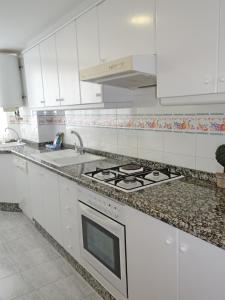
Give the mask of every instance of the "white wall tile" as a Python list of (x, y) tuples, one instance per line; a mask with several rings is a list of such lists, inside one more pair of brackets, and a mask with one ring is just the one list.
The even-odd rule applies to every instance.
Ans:
[(196, 136), (195, 134), (181, 133), (168, 132), (164, 132), (164, 149), (165, 153), (183, 154), (184, 155), (195, 156), (196, 148)]
[(185, 167), (188, 168), (195, 169), (196, 164), (195, 163), (195, 158), (194, 156), (178, 154), (170, 153), (164, 153), (163, 162), (167, 164), (171, 164), (177, 166)]
[(221, 144), (225, 144), (225, 136), (223, 135), (202, 135), (198, 134), (196, 138), (196, 156), (199, 157), (214, 159), (215, 158), (215, 154), (217, 147), (221, 145)]

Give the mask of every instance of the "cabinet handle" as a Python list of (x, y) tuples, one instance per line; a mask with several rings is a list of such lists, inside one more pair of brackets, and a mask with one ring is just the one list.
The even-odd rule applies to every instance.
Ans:
[(100, 93), (96, 93), (96, 97), (101, 97), (103, 95)]
[(172, 238), (168, 238), (167, 240), (166, 238), (165, 244), (167, 245), (171, 245), (173, 243), (173, 239)]
[(61, 102), (65, 100), (62, 98), (57, 98), (56, 100), (57, 102)]
[(219, 80), (222, 84), (223, 83), (225, 82), (225, 77), (220, 77)]
[(188, 251), (188, 246), (186, 245), (181, 245), (180, 248), (180, 252), (184, 253)]
[(44, 104), (46, 102), (43, 100), (39, 102), (42, 104)]
[(208, 84), (212, 83), (213, 80), (212, 77), (208, 76), (209, 77), (205, 77), (204, 82), (204, 84), (208, 85)]

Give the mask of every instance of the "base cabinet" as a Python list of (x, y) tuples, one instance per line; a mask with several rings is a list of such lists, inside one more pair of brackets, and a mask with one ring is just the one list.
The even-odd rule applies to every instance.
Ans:
[(32, 219), (33, 216), (31, 198), (30, 200), (29, 185), (29, 181), (28, 164), (26, 160), (15, 156), (13, 157), (13, 161), (15, 168), (15, 173), (16, 183), (15, 188), (16, 186), (17, 201), (24, 214), (31, 219)]
[(60, 208), (59, 194), (58, 187), (58, 176), (52, 172), (47, 170), (43, 168), (30, 163), (29, 166), (29, 172), (30, 192), (32, 204), (33, 216), (34, 219), (39, 222), (42, 227), (58, 242), (62, 245), (63, 242), (62, 233), (61, 217)]
[(180, 232), (180, 243), (179, 266), (180, 287), (179, 288), (179, 300), (202, 300), (200, 299), (209, 300), (225, 300), (225, 286), (224, 282), (225, 274), (225, 251), (206, 242), (183, 232)]
[(151, 299), (164, 300), (177, 300), (177, 231), (177, 230), (171, 226), (168, 225), (136, 210), (131, 208), (127, 208), (126, 236), (127, 238), (127, 260), (128, 282), (128, 290), (129, 300), (147, 300)]
[(1, 173), (0, 188), (1, 193), (0, 196), (0, 202), (7, 203), (18, 203), (17, 198), (17, 196), (15, 188), (14, 188), (16, 183), (15, 176), (15, 167), (13, 163), (12, 156), (13, 155), (7, 154), (1, 154), (0, 157), (0, 169)]
[(68, 252), (78, 261), (80, 260), (79, 235), (78, 213), (77, 204), (78, 206), (77, 197), (77, 184), (64, 178), (59, 176), (59, 185), (60, 195), (61, 211), (62, 223), (63, 241), (63, 245), (67, 252)]

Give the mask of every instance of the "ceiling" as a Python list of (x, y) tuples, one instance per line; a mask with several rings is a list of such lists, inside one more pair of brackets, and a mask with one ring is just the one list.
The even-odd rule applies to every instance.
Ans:
[(0, 51), (17, 50), (19, 51), (25, 48), (27, 43), (53, 24), (57, 22), (60, 18), (67, 14), (77, 6), (81, 4), (85, 0), (0, 0)]

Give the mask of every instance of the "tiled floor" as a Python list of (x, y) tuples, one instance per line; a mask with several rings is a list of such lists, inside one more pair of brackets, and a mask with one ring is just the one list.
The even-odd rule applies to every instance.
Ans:
[(101, 299), (95, 292), (80, 276), (55, 250), (40, 234), (26, 217), (19, 213), (14, 213), (0, 212), (0, 300), (9, 300), (13, 299), (18, 300), (99, 300)]

